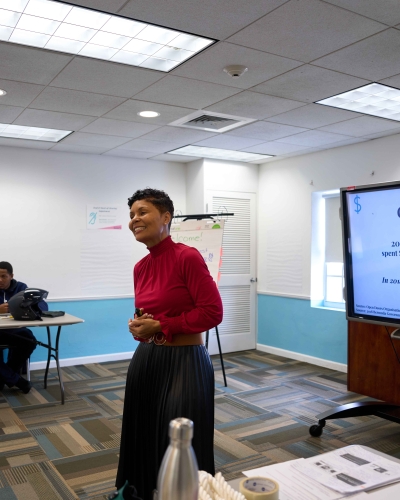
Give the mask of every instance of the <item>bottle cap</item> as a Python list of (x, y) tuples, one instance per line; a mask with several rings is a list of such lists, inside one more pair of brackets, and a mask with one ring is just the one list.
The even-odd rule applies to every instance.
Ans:
[(193, 423), (190, 419), (184, 418), (178, 418), (171, 421), (169, 425), (169, 436), (171, 439), (188, 440), (192, 439), (193, 435)]

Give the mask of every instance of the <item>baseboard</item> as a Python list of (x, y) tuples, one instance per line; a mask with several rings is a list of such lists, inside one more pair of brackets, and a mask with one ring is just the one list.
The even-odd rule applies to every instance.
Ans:
[(262, 344), (257, 344), (257, 350), (293, 359), (299, 361), (305, 362), (326, 368), (342, 372), (347, 373), (347, 364), (340, 363), (299, 353), (287, 350), (266, 345)]
[[(91, 364), (94, 363), (98, 363), (131, 359), (134, 352), (122, 352), (124, 353), (119, 353), (100, 355), (90, 356), (71, 358), (60, 359), (59, 362), (61, 367), (62, 367)], [(46, 361), (39, 361), (30, 363), (30, 371), (40, 370), (46, 368)], [(51, 360), (50, 364), (50, 368), (55, 368), (56, 364), (54, 360)]]

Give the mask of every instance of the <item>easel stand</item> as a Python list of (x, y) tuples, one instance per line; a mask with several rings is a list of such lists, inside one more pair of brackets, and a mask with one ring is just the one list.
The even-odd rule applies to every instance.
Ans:
[[(219, 337), (218, 326), (215, 327), (218, 345), (219, 353), (221, 364), (222, 371), (224, 380), (224, 386), (227, 387), (227, 384), (225, 372), (223, 359), (220, 341)], [(206, 331), (206, 336), (205, 345), (208, 350), (209, 333), (209, 330)]]
[[(173, 218), (181, 218), (185, 221), (190, 220), (194, 220), (213, 219), (214, 217), (229, 216), (233, 216), (235, 213), (217, 213), (213, 214), (205, 214), (183, 215), (178, 215)], [(222, 353), (220, 340), (219, 336), (218, 327), (217, 325), (215, 328), (218, 347), (221, 364), (224, 382), (224, 386), (227, 387), (227, 384), (225, 371)], [(205, 346), (208, 351), (209, 334), (209, 330), (207, 330), (206, 333)]]

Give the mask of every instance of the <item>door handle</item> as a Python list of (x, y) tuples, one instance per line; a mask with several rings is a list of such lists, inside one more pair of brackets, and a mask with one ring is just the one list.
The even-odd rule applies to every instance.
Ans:
[(253, 283), (257, 282), (257, 278), (250, 278), (250, 282)]

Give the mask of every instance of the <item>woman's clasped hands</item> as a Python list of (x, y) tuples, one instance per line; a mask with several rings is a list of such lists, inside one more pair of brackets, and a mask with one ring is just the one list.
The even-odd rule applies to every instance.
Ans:
[(147, 340), (153, 337), (157, 333), (161, 332), (161, 327), (160, 322), (154, 319), (152, 314), (144, 313), (139, 317), (136, 313), (134, 316), (134, 319), (129, 318), (128, 323), (128, 327), (130, 332), (134, 337), (138, 337)]

